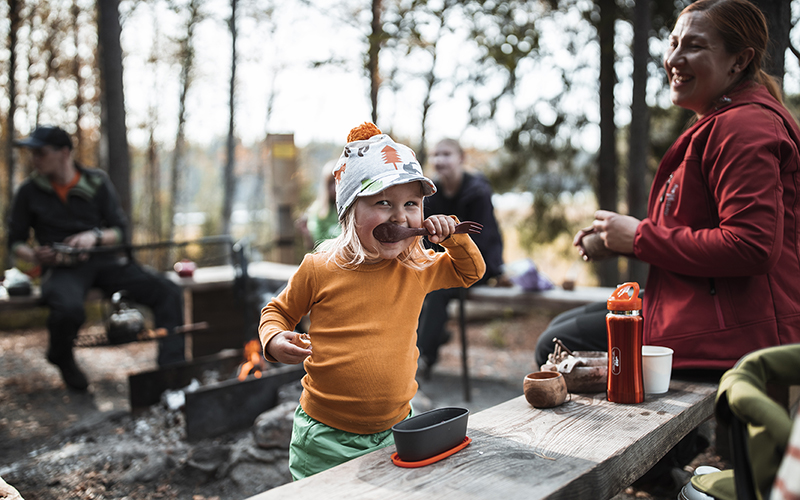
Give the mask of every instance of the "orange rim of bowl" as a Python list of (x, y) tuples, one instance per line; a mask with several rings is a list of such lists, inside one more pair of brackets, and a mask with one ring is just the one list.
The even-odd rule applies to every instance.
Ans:
[(409, 468), (414, 468), (421, 467), (435, 463), (454, 454), (464, 448), (471, 443), (472, 439), (465, 435), (464, 440), (458, 445), (438, 455), (424, 460), (409, 462), (401, 460), (396, 451), (391, 455), (391, 459), (394, 464), (400, 467)]

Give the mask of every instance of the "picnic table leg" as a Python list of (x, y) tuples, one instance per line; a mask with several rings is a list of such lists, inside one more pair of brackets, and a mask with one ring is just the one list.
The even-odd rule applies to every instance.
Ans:
[(459, 323), (461, 350), (462, 374), (462, 386), (464, 394), (464, 398), (466, 402), (471, 402), (471, 392), (467, 353), (468, 347), (467, 343), (465, 309), (467, 290), (463, 288), (459, 290)]

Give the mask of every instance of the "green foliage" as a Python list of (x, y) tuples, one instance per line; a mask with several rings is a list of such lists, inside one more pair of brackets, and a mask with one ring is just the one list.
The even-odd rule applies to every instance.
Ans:
[(500, 100), (517, 92), (518, 72), (524, 60), (537, 57), (540, 46), (540, 35), (536, 22), (548, 9), (548, 2), (535, 2), (519, 1), (497, 2), (493, 0), (477, 0), (464, 3), (463, 9), (465, 17), (471, 20), (470, 37), (480, 49), (481, 55), (476, 62), (476, 68), (470, 72), (470, 80), (476, 89), (486, 90), (487, 84), (498, 79), (503, 80), (497, 91), (491, 92), (487, 98), (478, 97), (475, 91), (470, 98), (470, 123), (475, 125), (495, 118)]
[(573, 233), (575, 222), (569, 219), (566, 208), (555, 193), (542, 190), (535, 194), (531, 214), (519, 225), (518, 229), (522, 246), (526, 248), (531, 248), (537, 245), (550, 243), (564, 233)]

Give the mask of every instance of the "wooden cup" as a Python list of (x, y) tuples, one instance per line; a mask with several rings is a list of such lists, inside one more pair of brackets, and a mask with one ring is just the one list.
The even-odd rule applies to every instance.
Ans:
[(525, 375), (523, 387), (526, 400), (536, 408), (550, 408), (560, 405), (566, 400), (567, 392), (567, 387), (566, 382), (561, 373), (553, 371), (540, 371)]
[(599, 234), (595, 233), (591, 233), (584, 236), (581, 240), (581, 245), (583, 246), (585, 255), (589, 261), (597, 261), (609, 258), (615, 255), (615, 252), (607, 248), (604, 243)]

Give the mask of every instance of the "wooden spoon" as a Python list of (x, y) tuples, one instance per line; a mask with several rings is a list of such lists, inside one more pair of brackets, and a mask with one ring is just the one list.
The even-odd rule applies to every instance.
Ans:
[[(379, 242), (390, 243), (397, 242), (412, 237), (429, 235), (428, 229), (422, 228), (412, 228), (402, 226), (388, 222), (378, 225), (373, 231), (374, 236)], [(483, 226), (476, 222), (466, 221), (456, 225), (454, 234), (479, 234)]]

